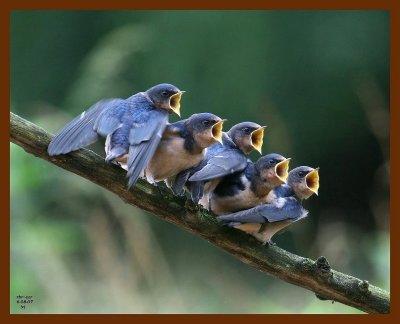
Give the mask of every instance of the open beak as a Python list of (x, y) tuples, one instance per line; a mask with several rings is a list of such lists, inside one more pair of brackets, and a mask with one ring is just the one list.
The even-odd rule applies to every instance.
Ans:
[(253, 148), (261, 154), (262, 154), (262, 149), (264, 133), (264, 128), (265, 130), (266, 126), (261, 126), (261, 127), (255, 130), (251, 133), (251, 140)]
[(306, 177), (306, 182), (307, 186), (311, 191), (317, 195), (318, 195), (319, 183), (319, 168), (316, 168), (308, 173)]
[(181, 91), (171, 96), (170, 99), (169, 103), (170, 109), (180, 117), (180, 102), (182, 94), (186, 92), (185, 91)]
[(291, 159), (289, 158), (286, 159), (276, 164), (275, 168), (275, 172), (278, 178), (284, 183), (286, 183), (288, 176), (289, 164)]
[(212, 126), (212, 130), (211, 130), (213, 138), (217, 141), (222, 144), (222, 136), (223, 132), (222, 131), (223, 127), (223, 123), (227, 120), (225, 119), (219, 121)]

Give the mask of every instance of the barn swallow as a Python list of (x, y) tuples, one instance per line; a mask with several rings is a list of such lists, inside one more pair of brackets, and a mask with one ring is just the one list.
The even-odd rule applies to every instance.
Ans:
[(180, 105), (181, 97), (184, 91), (179, 90), (176, 86), (169, 84), (159, 84), (143, 92), (137, 93), (126, 99), (108, 99), (100, 101), (67, 124), (53, 139), (47, 149), (50, 156), (69, 153), (93, 143), (100, 137), (106, 137), (106, 162), (118, 161), (127, 162), (128, 189), (135, 184), (139, 176), (147, 165), (154, 153), (160, 141), (168, 122), (168, 115), (173, 112), (180, 116)]
[(154, 154), (145, 170), (146, 179), (151, 183), (157, 182), (168, 179), (171, 179), (179, 173), (199, 164), (204, 157), (206, 148), (215, 143), (222, 142), (222, 131), (224, 120), (214, 114), (208, 113), (199, 113), (191, 116), (190, 118), (168, 125), (163, 134), (163, 136)]
[(271, 239), (274, 234), (293, 223), (308, 216), (308, 211), (302, 207), (302, 201), (308, 198), (314, 194), (318, 195), (319, 183), (319, 168), (315, 169), (307, 166), (301, 166), (290, 171), (287, 180), (287, 184), (280, 186), (273, 190), (268, 203), (259, 205), (253, 208), (226, 215), (217, 217), (221, 222), (231, 227), (235, 227), (252, 235), (264, 244), (267, 243), (272, 243)]
[(229, 137), (241, 151), (247, 155), (251, 153), (254, 149), (255, 150), (262, 154), (262, 148), (264, 135), (264, 131), (267, 126), (261, 126), (255, 123), (251, 122), (242, 122), (232, 127), (227, 133)]
[[(252, 150), (256, 150), (261, 153), (265, 126), (261, 126), (252, 122), (242, 122), (232, 127), (227, 133), (223, 133), (222, 139), (222, 143), (217, 143), (208, 148), (206, 155), (199, 165), (185, 172), (184, 177), (189, 173), (190, 177), (186, 183), (186, 187), (191, 194), (192, 199), (195, 203), (199, 203), (205, 208), (209, 209), (209, 194), (218, 184), (223, 177), (233, 173), (241, 171), (247, 167), (247, 156)], [(178, 179), (183, 175), (179, 174)]]
[(268, 196), (272, 189), (285, 183), (288, 176), (288, 171), (290, 159), (276, 153), (272, 153), (259, 158), (256, 163), (248, 161), (244, 170), (225, 176), (210, 194), (210, 210), (218, 215), (227, 214), (251, 208), (266, 202)]

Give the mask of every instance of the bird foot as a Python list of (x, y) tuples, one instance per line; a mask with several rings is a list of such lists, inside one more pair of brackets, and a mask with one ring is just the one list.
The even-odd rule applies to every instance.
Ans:
[(120, 163), (115, 160), (116, 159), (111, 159), (106, 157), (105, 159), (105, 163), (109, 164), (113, 164), (119, 166), (120, 166)]
[(189, 199), (187, 199), (185, 203), (185, 208), (194, 213), (198, 212), (199, 210), (200, 212), (200, 207), (199, 205), (194, 203)]
[(262, 245), (267, 246), (276, 246), (276, 243), (271, 240), (264, 240), (263, 242), (262, 240)]
[(112, 164), (113, 164), (119, 167), (122, 167), (121, 163), (118, 162), (114, 160), (109, 163)]
[(112, 160), (107, 160), (106, 158), (105, 162), (110, 165), (114, 165), (119, 167), (127, 171), (128, 171), (127, 168), (127, 166), (122, 164), (114, 159)]
[(174, 195), (178, 196), (179, 197), (184, 197), (185, 195), (185, 190), (183, 189), (179, 191), (175, 189), (172, 186), (170, 189)]
[(164, 189), (159, 183), (153, 183), (153, 184), (157, 189), (159, 195), (163, 197), (165, 196)]

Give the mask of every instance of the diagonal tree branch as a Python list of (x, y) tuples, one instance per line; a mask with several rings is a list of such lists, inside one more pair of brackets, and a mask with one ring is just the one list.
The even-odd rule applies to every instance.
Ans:
[(305, 288), (314, 292), (319, 299), (337, 301), (369, 313), (388, 313), (390, 305), (389, 293), (364, 281), (346, 274), (333, 270), (326, 259), (322, 256), (315, 261), (288, 252), (276, 246), (262, 246), (251, 237), (239, 231), (225, 227), (220, 226), (212, 215), (194, 205), (188, 200), (174, 196), (168, 191), (161, 191), (143, 180), (139, 180), (136, 186), (129, 191), (126, 188), (125, 172), (119, 167), (112, 165), (107, 165), (102, 158), (90, 150), (84, 149), (65, 155), (54, 157), (47, 156), (47, 147), (51, 139), (51, 135), (41, 128), (10, 112), (10, 141), (20, 146), (27, 152), (83, 177), (114, 193), (127, 203), (148, 211), (160, 218), (202, 237), (218, 247), (226, 251), (243, 262), (285, 281)]

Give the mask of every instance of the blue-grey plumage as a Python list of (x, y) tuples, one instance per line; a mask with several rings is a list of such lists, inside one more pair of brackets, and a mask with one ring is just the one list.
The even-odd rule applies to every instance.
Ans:
[(48, 148), (49, 155), (65, 154), (91, 144), (101, 137), (106, 137), (106, 162), (117, 160), (126, 161), (128, 171), (127, 175), (129, 178), (128, 187), (134, 185), (143, 170), (154, 153), (168, 122), (168, 115), (173, 112), (180, 114), (180, 102), (183, 91), (170, 84), (159, 84), (143, 92), (138, 93), (126, 99), (109, 99), (100, 101), (65, 126), (53, 139)]
[(210, 194), (210, 210), (219, 215), (235, 212), (251, 208), (263, 203), (267, 202), (267, 198), (272, 189), (285, 183), (288, 176), (288, 171), (290, 159), (288, 159), (279, 154), (271, 153), (258, 159), (256, 163), (248, 161), (246, 166), (243, 170), (224, 177), (217, 186)]
[(302, 207), (302, 200), (309, 198), (312, 194), (318, 194), (319, 184), (319, 170), (305, 166), (301, 166), (294, 169), (289, 172), (287, 183), (274, 189), (268, 203), (259, 205), (249, 209), (217, 217), (222, 223), (249, 233), (264, 243), (268, 242), (271, 243), (271, 239), (275, 233), (295, 222), (306, 217), (309, 212)]
[(254, 150), (261, 152), (265, 126), (261, 126), (255, 123), (249, 122), (242, 122), (232, 127), (228, 132), (223, 134), (222, 143), (218, 143), (211, 146), (207, 151), (205, 157), (199, 165), (190, 171), (190, 176), (186, 185), (187, 189), (191, 193), (192, 199), (195, 203), (199, 203), (205, 208), (209, 209), (209, 193), (213, 191), (223, 177), (236, 172), (242, 171), (247, 165), (247, 154)]
[(207, 148), (211, 145), (222, 141), (222, 129), (224, 120), (214, 114), (208, 113), (198, 113), (184, 120), (168, 125), (165, 130), (162, 138), (154, 154), (145, 170), (145, 174), (148, 181), (152, 183), (169, 179), (167, 184), (171, 185), (173, 179), (178, 173), (197, 165), (203, 158)]

